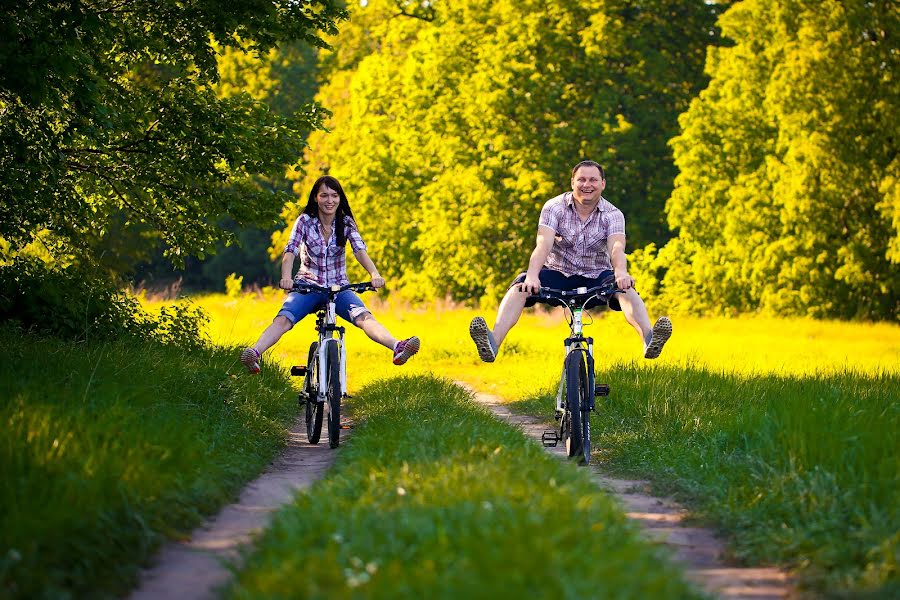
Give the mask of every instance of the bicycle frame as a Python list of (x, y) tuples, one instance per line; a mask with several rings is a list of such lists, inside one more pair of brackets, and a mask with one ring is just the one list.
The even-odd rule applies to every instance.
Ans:
[[(590, 460), (590, 432), (589, 413), (595, 410), (595, 396), (608, 394), (608, 386), (596, 387), (594, 369), (594, 340), (583, 335), (583, 314), (589, 304), (596, 298), (605, 308), (613, 294), (621, 292), (611, 285), (590, 288), (580, 288), (570, 291), (542, 287), (536, 297), (537, 301), (553, 305), (562, 305), (571, 312), (570, 335), (564, 340), (565, 350), (562, 372), (558, 389), (554, 416), (559, 423), (559, 431), (545, 431), (541, 438), (545, 445), (554, 446), (561, 440), (565, 440), (568, 457), (580, 456), (586, 465)], [(576, 353), (584, 353), (583, 357), (572, 357)]]
[[(569, 307), (572, 313), (572, 320), (570, 324), (570, 335), (564, 342), (565, 348), (563, 364), (565, 365), (565, 358), (574, 350), (586, 350), (588, 381), (588, 390), (594, 390), (594, 376), (593, 338), (583, 336), (583, 306), (578, 307)], [(565, 366), (563, 367), (556, 399), (556, 410), (558, 415), (563, 412), (565, 405), (565, 400), (563, 396), (565, 377)], [(589, 407), (590, 411), (595, 411), (594, 397), (591, 393)]]
[[(344, 343), (345, 327), (336, 325), (336, 298), (341, 292), (349, 290), (360, 292), (376, 290), (371, 283), (366, 283), (326, 286), (298, 282), (294, 284), (293, 291), (297, 293), (326, 293), (325, 305), (317, 311), (316, 328), (319, 340), (315, 343), (315, 354), (311, 348), (309, 358), (310, 364), (304, 367), (292, 369), (292, 374), (302, 375), (308, 378), (304, 384), (304, 394), (301, 394), (301, 403), (306, 405), (307, 434), (310, 443), (318, 443), (321, 430), (323, 411), (328, 413), (329, 444), (335, 449), (340, 443), (340, 422), (341, 402), (348, 396), (346, 351)], [(314, 398), (311, 388), (314, 384), (316, 388)], [(315, 381), (309, 381), (311, 376)]]
[(341, 397), (347, 396), (346, 354), (344, 344), (345, 327), (336, 325), (336, 314), (335, 295), (329, 294), (329, 298), (325, 307), (317, 316), (316, 328), (318, 332), (318, 342), (317, 360), (320, 367), (317, 372), (319, 381), (317, 401), (323, 402), (325, 398), (327, 385), (327, 355), (329, 343), (337, 343), (340, 366)]

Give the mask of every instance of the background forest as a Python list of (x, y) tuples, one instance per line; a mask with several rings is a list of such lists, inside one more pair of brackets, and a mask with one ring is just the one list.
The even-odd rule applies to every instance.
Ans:
[[(3, 21), (0, 84), (0, 233), (6, 263), (36, 255), (54, 268), (80, 265), (92, 273), (154, 285), (179, 277), (191, 288), (220, 289), (228, 273), (244, 276), (244, 284), (271, 282), (276, 258), (314, 178), (326, 170), (344, 183), (373, 258), (396, 295), (416, 300), (494, 301), (527, 262), (542, 202), (567, 189), (570, 166), (584, 157), (600, 161), (608, 171), (606, 197), (626, 213), (631, 267), (643, 294), (670, 311), (708, 314), (763, 313), (892, 320), (900, 316), (900, 161), (897, 154), (900, 45), (888, 32), (900, 30), (900, 8), (888, 0), (599, 1), (462, 0), (417, 3), (399, 0), (265, 4), (247, 0), (226, 14), (210, 2), (193, 2), (191, 11), (155, 10), (157, 3), (53, 3), (9, 10)], [(249, 18), (262, 8), (265, 19)]]

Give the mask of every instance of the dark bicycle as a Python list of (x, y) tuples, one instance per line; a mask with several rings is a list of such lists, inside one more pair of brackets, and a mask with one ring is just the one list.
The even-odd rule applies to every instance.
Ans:
[(339, 293), (348, 290), (358, 293), (376, 290), (370, 282), (341, 285), (323, 286), (306, 283), (295, 283), (291, 291), (303, 294), (318, 292), (327, 293), (327, 302), (316, 314), (317, 341), (311, 344), (306, 366), (294, 366), (291, 370), (292, 376), (304, 376), (303, 388), (299, 396), (299, 404), (305, 408), (305, 418), (308, 440), (312, 445), (319, 442), (325, 411), (327, 414), (329, 447), (336, 448), (340, 443), (340, 416), (342, 399), (347, 396), (346, 355), (344, 343), (345, 327), (336, 325), (335, 299)]
[(559, 441), (564, 441), (568, 458), (577, 458), (580, 464), (589, 464), (591, 454), (590, 429), (590, 414), (595, 408), (595, 396), (608, 396), (610, 389), (609, 384), (595, 384), (593, 349), (593, 338), (583, 336), (583, 313), (589, 308), (598, 307), (605, 310), (613, 294), (624, 292), (612, 284), (569, 291), (543, 287), (533, 297), (537, 302), (564, 307), (567, 312), (567, 320), (570, 327), (570, 336), (565, 339), (565, 357), (556, 400), (555, 419), (560, 423), (557, 429), (545, 431), (541, 439), (545, 446), (555, 447)]

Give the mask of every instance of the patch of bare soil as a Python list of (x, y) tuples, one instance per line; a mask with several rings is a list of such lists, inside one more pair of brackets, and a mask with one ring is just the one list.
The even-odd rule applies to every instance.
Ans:
[[(617, 498), (627, 515), (638, 523), (647, 537), (671, 549), (674, 559), (683, 565), (687, 578), (704, 591), (716, 597), (731, 600), (763, 600), (787, 598), (795, 595), (789, 575), (775, 568), (763, 567), (741, 567), (728, 563), (725, 544), (715, 537), (710, 530), (685, 524), (688, 512), (672, 499), (656, 497), (649, 494), (649, 482), (617, 479), (604, 475), (596, 465), (591, 465), (593, 480)], [(513, 413), (497, 397), (475, 392), (476, 400), (492, 410), (497, 416), (518, 427), (527, 435), (540, 443), (542, 434), (547, 428), (545, 423), (533, 417)], [(561, 445), (545, 449), (565, 460), (565, 447)]]
[(231, 573), (225, 565), (239, 560), (239, 548), (253, 541), (255, 536), (266, 527), (273, 512), (282, 505), (291, 501), (298, 490), (306, 488), (321, 477), (334, 460), (335, 452), (330, 449), (323, 431), (323, 442), (317, 445), (308, 444), (302, 415), (292, 426), (286, 448), (260, 476), (245, 487), (236, 503), (226, 506), (215, 516), (193, 531), (189, 540), (167, 543), (159, 553), (152, 567), (142, 572), (139, 585), (131, 595), (131, 600), (182, 599), (187, 600), (202, 600), (215, 598), (217, 590), (230, 581)]

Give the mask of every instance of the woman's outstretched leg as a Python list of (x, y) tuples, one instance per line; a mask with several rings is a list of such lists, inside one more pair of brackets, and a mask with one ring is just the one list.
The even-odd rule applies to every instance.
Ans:
[(419, 338), (415, 336), (399, 341), (379, 322), (374, 317), (371, 313), (366, 312), (355, 319), (354, 324), (365, 332), (369, 338), (378, 343), (393, 351), (393, 360), (394, 364), (399, 365), (405, 364), (411, 357), (417, 353), (420, 347), (420, 342)]
[(280, 340), (283, 335), (293, 327), (293, 323), (289, 319), (282, 315), (277, 315), (273, 321), (264, 331), (256, 343), (252, 346), (244, 349), (241, 354), (240, 360), (252, 375), (260, 372), (259, 360), (262, 354)]

